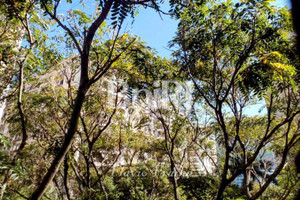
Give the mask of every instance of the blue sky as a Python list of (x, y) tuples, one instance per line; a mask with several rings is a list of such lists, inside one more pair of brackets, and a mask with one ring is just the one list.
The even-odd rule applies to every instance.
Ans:
[[(135, 19), (133, 25), (131, 25), (131, 19), (128, 19), (128, 26), (132, 27), (130, 33), (140, 36), (142, 40), (146, 42), (151, 47), (157, 50), (159, 56), (166, 57), (170, 57), (172, 52), (168, 48), (168, 43), (175, 35), (177, 27), (178, 22), (166, 15), (162, 15), (162, 20), (158, 13), (152, 9), (140, 9), (139, 15)], [(272, 3), (278, 6), (283, 6), (288, 5), (290, 8), (290, 0), (278, 0)], [(161, 7), (163, 11), (168, 11), (169, 9), (168, 3), (166, 3)]]
[[(159, 56), (166, 57), (170, 57), (171, 53), (170, 49), (168, 49), (168, 43), (175, 35), (177, 27), (178, 22), (166, 15), (162, 15), (160, 16), (157, 12), (152, 9), (140, 9), (138, 16), (135, 19), (131, 26), (131, 19), (128, 19), (128, 24), (131, 28), (130, 33), (141, 37), (142, 41), (145, 41), (151, 47), (157, 50)], [(164, 3), (161, 8), (164, 11), (168, 11), (169, 7), (167, 3)]]
[[(128, 16), (125, 21), (123, 25), (124, 31), (137, 36), (141, 37), (141, 40), (145, 42), (151, 47), (156, 49), (159, 56), (166, 57), (170, 57), (171, 51), (167, 49), (168, 43), (175, 35), (176, 30), (178, 22), (166, 15), (159, 15), (154, 9), (148, 8), (139, 8), (139, 14), (133, 19)], [(81, 0), (73, 0), (72, 4), (67, 3), (63, 0), (62, 1), (58, 8), (58, 12), (66, 15), (69, 10), (73, 10), (78, 9), (83, 11), (89, 14), (93, 14), (95, 10), (95, 2), (87, 0), (85, 3), (84, 9), (81, 5)], [(167, 12), (169, 9), (169, 4), (170, 3), (166, 2), (161, 6), (161, 10)], [(110, 23), (108, 19), (107, 21), (108, 25)]]
[[(156, 50), (159, 56), (164, 57), (171, 57), (171, 51), (168, 47), (168, 44), (172, 39), (175, 35), (177, 27), (178, 21), (176, 21), (167, 15), (159, 15), (155, 10), (150, 8), (146, 9), (140, 8), (138, 16), (134, 17), (133, 25), (132, 22), (132, 18), (128, 17), (122, 27), (126, 27), (126, 32), (136, 35), (140, 37), (142, 41), (146, 42), (148, 45)], [(67, 11), (71, 9), (81, 9), (85, 12), (89, 13), (93, 13), (95, 9), (95, 2), (89, 0), (85, 1), (85, 7), (86, 8), (82, 9), (80, 0), (73, 0), (72, 4), (67, 3), (63, 0), (59, 7), (59, 12), (57, 13), (62, 13), (66, 14)], [(271, 3), (278, 6), (282, 6), (288, 5), (290, 8), (290, 0), (278, 0)], [(169, 3), (165, 2), (161, 7), (161, 10), (168, 12), (169, 8)], [(237, 1), (239, 0), (232, 0)]]

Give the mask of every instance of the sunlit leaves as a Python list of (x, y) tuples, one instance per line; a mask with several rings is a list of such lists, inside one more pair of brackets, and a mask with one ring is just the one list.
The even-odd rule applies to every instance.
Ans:
[(242, 81), (240, 82), (248, 91), (252, 89), (256, 93), (260, 93), (269, 88), (273, 88), (274, 90), (278, 90), (278, 88), (282, 84), (286, 85), (289, 84), (295, 85), (294, 80), (296, 74), (296, 70), (294, 66), (290, 65), (288, 59), (284, 55), (276, 51), (274, 51), (260, 57), (258, 62), (250, 66), (241, 72)]
[(79, 25), (83, 25), (89, 23), (93, 22), (92, 21), (86, 14), (87, 13), (80, 11), (82, 10), (79, 10), (77, 9), (72, 12), (76, 15), (78, 15), (78, 18), (79, 22), (78, 20)]

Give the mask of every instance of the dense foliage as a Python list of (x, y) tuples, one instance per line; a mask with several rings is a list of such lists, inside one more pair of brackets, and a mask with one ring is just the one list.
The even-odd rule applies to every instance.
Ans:
[[(122, 24), (127, 16), (134, 17), (141, 7), (153, 8), (161, 14), (160, 6), (164, 1), (129, 1), (115, 0), (95, 1), (96, 8), (92, 14), (84, 5), (85, 1), (75, 2), (20, 0), (5, 0), (0, 6), (0, 105), (5, 108), (0, 123), (0, 199), (198, 199), (279, 199), (293, 199), (300, 184), (294, 164), (294, 158), (299, 147), (300, 132), (299, 60), (296, 55), (295, 42), (290, 13), (286, 8), (277, 8), (265, 0), (246, 0), (238, 2), (224, 1), (170, 1), (170, 14), (179, 21), (176, 37), (169, 44), (174, 50), (173, 57), (168, 59), (159, 56), (139, 38), (128, 33), (123, 33)], [(66, 12), (59, 10), (65, 5), (72, 5), (79, 9), (71, 9)], [(260, 106), (260, 112), (252, 111)]]

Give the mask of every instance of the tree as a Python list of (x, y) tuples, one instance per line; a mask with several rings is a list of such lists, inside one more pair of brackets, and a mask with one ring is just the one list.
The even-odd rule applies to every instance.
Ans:
[[(99, 80), (107, 71), (111, 66), (125, 51), (121, 51), (117, 55), (114, 51), (114, 43), (111, 47), (111, 50), (106, 61), (96, 69), (95, 73), (90, 76), (89, 68), (90, 54), (93, 40), (97, 30), (103, 23), (107, 17), (112, 8), (113, 18), (114, 21), (118, 15), (119, 22), (122, 22), (125, 17), (126, 17), (127, 13), (131, 11), (135, 5), (156, 6), (155, 1), (139, 1), (133, 2), (108, 0), (109, 1), (100, 1), (100, 8), (101, 10), (89, 27), (84, 30), (81, 36), (84, 39), (80, 42), (77, 36), (78, 32), (73, 32), (72, 29), (63, 24), (57, 15), (57, 11), (60, 1), (53, 2), (45, 1), (41, 2), (42, 7), (49, 16), (58, 23), (61, 28), (65, 30), (70, 37), (80, 56), (80, 81), (77, 94), (71, 116), (67, 133), (61, 148), (57, 155), (55, 157), (50, 167), (39, 186), (29, 199), (40, 199), (57, 172), (64, 158), (71, 147), (74, 140), (74, 136), (76, 132), (81, 109), (87, 92), (92, 84)], [(84, 14), (80, 13), (81, 17), (84, 17)], [(113, 23), (116, 25), (118, 21)], [(119, 25), (118, 30), (119, 33), (120, 27)], [(130, 41), (128, 45), (129, 47), (131, 42)], [(118, 40), (116, 36), (115, 41)]]
[[(2, 36), (2, 39), (6, 41), (2, 47), (3, 49), (1, 57), (4, 71), (5, 73), (1, 75), (1, 81), (2, 79), (4, 88), (1, 88), (1, 100), (6, 102), (7, 101), (17, 106), (17, 110), (22, 138), (22, 140), (15, 153), (11, 155), (12, 159), (6, 162), (11, 166), (15, 165), (27, 142), (28, 136), (26, 125), (26, 115), (24, 112), (24, 100), (23, 95), (25, 82), (24, 71), (31, 72), (38, 69), (26, 69), (31, 64), (29, 60), (34, 57), (33, 50), (37, 47), (41, 47), (40, 43), (43, 39), (37, 29), (37, 27), (45, 30), (45, 25), (34, 9), (34, 1), (28, 1), (23, 3), (11, 1), (5, 1), (1, 6), (1, 16), (4, 20)], [(2, 194), (8, 180), (13, 173), (11, 169), (9, 169), (4, 172), (4, 178), (2, 182)], [(35, 22), (36, 27), (31, 27)], [(22, 45), (22, 40), (27, 44)], [(19, 136), (20, 132), (17, 133)]]
[[(194, 1), (192, 5), (180, 13), (180, 22), (178, 32), (173, 44), (179, 46), (179, 50), (175, 52), (176, 62), (182, 67), (184, 75), (193, 81), (197, 92), (199, 105), (208, 106), (215, 116), (215, 121), (219, 129), (221, 143), (224, 148), (222, 171), (220, 175), (220, 183), (216, 199), (222, 199), (227, 187), (235, 180), (239, 173), (243, 174), (245, 180), (243, 184), (244, 192), (248, 199), (258, 199), (286, 165), (289, 152), (298, 145), (299, 129), (297, 122), (299, 115), (299, 103), (295, 69), (299, 63), (294, 58), (295, 53), (291, 49), (291, 37), (287, 34), (292, 31), (291, 21), (286, 9), (277, 9), (269, 5), (268, 1), (245, 1), (234, 4), (230, 1), (213, 3), (209, 1), (205, 4)], [(263, 151), (268, 149), (278, 154), (279, 159), (273, 172), (267, 179), (263, 185), (257, 189), (250, 189), (249, 172)], [(251, 105), (251, 101), (256, 98), (265, 99), (267, 112), (260, 129), (255, 133), (247, 133), (247, 117), (245, 113), (246, 107)], [(232, 160), (236, 156), (236, 152), (241, 152), (242, 165), (231, 172)], [(277, 145), (280, 140), (282, 145)]]

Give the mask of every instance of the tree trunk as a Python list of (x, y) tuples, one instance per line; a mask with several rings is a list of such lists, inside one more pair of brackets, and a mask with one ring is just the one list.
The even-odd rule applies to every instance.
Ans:
[(229, 166), (229, 151), (230, 150), (226, 149), (225, 162), (222, 174), (222, 177), (220, 185), (218, 189), (217, 196), (216, 200), (219, 200), (223, 199), (223, 194), (226, 188), (229, 183), (227, 179), (227, 177)]
[(171, 158), (171, 167), (170, 165), (171, 171), (171, 178), (173, 186), (174, 198), (176, 200), (178, 200), (177, 184), (176, 175), (175, 164), (173, 160)]
[(26, 127), (25, 117), (23, 109), (22, 100), (24, 84), (24, 66), (27, 60), (28, 56), (28, 54), (25, 59), (23, 64), (20, 66), (19, 77), (19, 91), (17, 104), (19, 112), (19, 115), (21, 120), (22, 134), (22, 140), (20, 145), (14, 157), (13, 162), (14, 163), (17, 158), (18, 155), (23, 149), (25, 147), (28, 136), (27, 132)]
[(70, 192), (68, 184), (68, 171), (69, 167), (68, 160), (69, 159), (67, 154), (64, 159), (64, 171), (63, 178), (65, 189), (66, 195), (68, 200), (70, 200), (71, 199)]
[(222, 180), (220, 186), (219, 186), (216, 200), (222, 200), (223, 198), (223, 194), (225, 190), (225, 189), (227, 186), (227, 181), (226, 180)]
[(76, 132), (81, 109), (85, 98), (85, 95), (89, 88), (87, 83), (83, 82), (79, 87), (77, 96), (71, 118), (67, 134), (65, 138), (65, 140), (60, 150), (54, 159), (51, 165), (39, 186), (38, 187), (29, 199), (32, 200), (39, 200), (42, 196), (53, 179), (59, 168), (65, 156), (71, 147), (75, 137), (74, 136)]
[(247, 199), (250, 199), (251, 196), (250, 191), (250, 187), (249, 189), (250, 185), (250, 175), (251, 175), (250, 171), (250, 167), (248, 167), (245, 169), (244, 176), (244, 188), (243, 188), (245, 193), (247, 197)]

